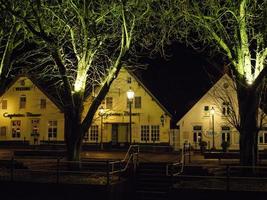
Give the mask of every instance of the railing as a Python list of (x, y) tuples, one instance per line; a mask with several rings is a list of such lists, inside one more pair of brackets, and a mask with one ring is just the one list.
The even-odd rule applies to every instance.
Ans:
[[(246, 166), (233, 166), (227, 165), (223, 166), (217, 165), (211, 165), (203, 167), (208, 171), (200, 173), (196, 171), (195, 175), (193, 174), (184, 174), (182, 173), (177, 176), (172, 175), (172, 184), (174, 188), (183, 189), (210, 189), (230, 191), (254, 191), (267, 192), (267, 166), (258, 166), (254, 167)], [(188, 165), (184, 167), (190, 167), (191, 169), (194, 167), (198, 168), (201, 166), (193, 165)]]
[(183, 173), (186, 157), (188, 157), (188, 161), (190, 164), (191, 160), (191, 145), (189, 144), (184, 144), (184, 147), (181, 149), (180, 154), (180, 160), (177, 162), (169, 164), (167, 164), (166, 169), (166, 176), (177, 176)]
[(18, 159), (16, 161), (13, 156), (11, 160), (0, 160), (0, 180), (7, 181), (17, 181), (54, 183), (58, 183), (89, 184), (94, 184), (107, 185), (111, 184), (113, 180), (119, 180), (122, 172), (126, 171), (129, 168), (131, 161), (133, 165), (133, 170), (135, 170), (138, 163), (139, 145), (133, 145), (129, 147), (124, 159), (117, 161), (104, 160), (71, 161), (66, 161), (59, 158), (44, 161), (40, 160), (32, 160), (29, 166), (32, 168), (24, 168), (20, 163), (24, 163)]
[[(130, 162), (132, 161), (134, 167), (134, 171), (136, 171), (136, 168), (138, 164), (139, 146), (140, 145), (131, 145), (128, 149), (128, 150), (123, 160), (118, 161), (114, 161), (110, 162), (111, 166), (111, 170), (110, 175), (126, 171), (128, 168)], [(116, 165), (120, 165), (120, 168), (116, 170), (115, 167)], [(122, 166), (125, 162), (125, 166), (124, 167)]]

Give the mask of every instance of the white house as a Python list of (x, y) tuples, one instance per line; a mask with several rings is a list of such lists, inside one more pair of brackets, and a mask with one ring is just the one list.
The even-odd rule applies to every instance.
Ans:
[[(156, 144), (162, 144), (169, 145), (170, 135), (170, 125), (171, 115), (167, 110), (147, 88), (142, 83), (134, 74), (123, 68), (118, 75), (118, 77), (114, 80), (108, 93), (105, 99), (100, 106), (98, 111), (94, 117), (94, 121), (84, 140), (87, 143), (100, 143), (98, 142), (108, 143), (115, 146), (118, 145), (123, 146), (127, 143)], [(127, 91), (130, 90), (134, 92), (134, 97), (131, 104), (131, 113), (130, 110), (130, 103), (128, 98), (127, 100)], [(85, 111), (88, 111), (88, 104), (90, 104), (90, 97), (85, 105)], [(131, 117), (131, 127), (130, 124), (130, 115)], [(100, 122), (102, 117), (102, 123)]]
[[(223, 141), (227, 141), (230, 145), (229, 149), (239, 149), (239, 132), (234, 128), (233, 124), (233, 120), (239, 120), (237, 115), (233, 113), (237, 113), (238, 109), (237, 95), (236, 94), (235, 85), (231, 78), (225, 73), (199, 100), (177, 123), (179, 127), (179, 133), (177, 139), (180, 145), (179, 147), (186, 142), (189, 142), (195, 149), (199, 149), (199, 141), (206, 141), (208, 145), (207, 146), (209, 149), (213, 147), (217, 149), (222, 149), (221, 145)], [(264, 128), (259, 132), (259, 149), (267, 147), (267, 131), (265, 133)]]
[(26, 75), (20, 75), (9, 85), (4, 93), (0, 97), (0, 142), (13, 143), (39, 144), (42, 142), (55, 142), (64, 141), (64, 116), (60, 109), (52, 99), (33, 79)]

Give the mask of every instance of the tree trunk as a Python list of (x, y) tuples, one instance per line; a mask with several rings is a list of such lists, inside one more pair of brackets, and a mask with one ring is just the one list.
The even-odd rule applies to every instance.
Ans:
[(84, 136), (84, 132), (81, 127), (81, 122), (78, 120), (76, 120), (71, 117), (66, 117), (65, 115), (65, 139), (67, 146), (67, 159), (70, 161), (80, 161), (80, 156), (82, 145), (83, 138)]
[(243, 166), (253, 166), (257, 164), (257, 155), (258, 149), (257, 145), (258, 127), (258, 115), (259, 103), (260, 99), (259, 96), (259, 92), (251, 86), (238, 81), (237, 82), (237, 92), (239, 107), (240, 124), (239, 128), (240, 136), (240, 164)]

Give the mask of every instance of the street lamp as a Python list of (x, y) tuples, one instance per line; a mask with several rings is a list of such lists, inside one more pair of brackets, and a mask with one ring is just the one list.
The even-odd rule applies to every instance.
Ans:
[(130, 127), (129, 125), (130, 133), (130, 145), (132, 141), (132, 104), (134, 96), (134, 91), (130, 88), (127, 92), (127, 97), (129, 101), (129, 119)]
[(102, 105), (99, 109), (99, 115), (101, 119), (101, 122), (100, 127), (101, 125), (100, 134), (101, 134), (100, 141), (100, 148), (103, 149), (103, 123), (104, 109)]
[(210, 111), (212, 118), (212, 138), (213, 136), (212, 140), (213, 138), (212, 142), (213, 140), (212, 146), (212, 150), (215, 150), (216, 149), (215, 146), (214, 133), (215, 135), (214, 128), (214, 118), (215, 110), (213, 106)]

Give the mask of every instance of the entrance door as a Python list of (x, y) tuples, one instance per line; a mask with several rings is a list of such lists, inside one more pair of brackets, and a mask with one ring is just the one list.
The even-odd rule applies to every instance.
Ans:
[(118, 143), (118, 124), (112, 124), (112, 145), (117, 145)]
[(38, 145), (39, 144), (39, 140), (40, 132), (39, 133), (40, 127), (40, 119), (31, 119), (31, 132), (32, 142), (34, 145)]

